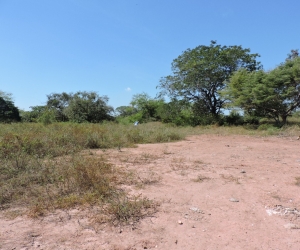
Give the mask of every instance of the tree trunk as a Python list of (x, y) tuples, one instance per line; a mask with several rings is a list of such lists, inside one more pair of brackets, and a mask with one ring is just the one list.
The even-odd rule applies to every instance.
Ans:
[(284, 124), (288, 123), (287, 122), (287, 119), (288, 115), (281, 115), (283, 125)]

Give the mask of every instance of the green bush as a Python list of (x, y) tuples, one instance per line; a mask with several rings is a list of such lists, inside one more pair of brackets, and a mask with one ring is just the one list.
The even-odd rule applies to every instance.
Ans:
[(249, 124), (258, 125), (259, 123), (260, 118), (259, 117), (251, 116), (244, 116), (244, 122), (245, 124)]
[(243, 116), (238, 113), (239, 112), (233, 111), (232, 111), (229, 115), (224, 117), (224, 125), (234, 125), (236, 126), (244, 124), (244, 120)]

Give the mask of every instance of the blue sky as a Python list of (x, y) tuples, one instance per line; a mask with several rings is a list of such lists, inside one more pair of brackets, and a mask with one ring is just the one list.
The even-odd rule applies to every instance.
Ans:
[(48, 94), (54, 93), (84, 91), (97, 91), (99, 95), (108, 95), (110, 104), (115, 108), (129, 103), (134, 94), (145, 92), (154, 98), (158, 91), (156, 87), (161, 77), (171, 74), (171, 62), (185, 50), (200, 45), (209, 45), (211, 40), (215, 40), (222, 45), (239, 45), (261, 55), (260, 60), (266, 70), (274, 68), (284, 60), (291, 49), (300, 49), (300, 19), (299, 14), (300, 0), (254, 0), (250, 1), (230, 0), (115, 0), (0, 0), (0, 91), (12, 93), (15, 105), (21, 109), (28, 110), (30, 106), (45, 105)]

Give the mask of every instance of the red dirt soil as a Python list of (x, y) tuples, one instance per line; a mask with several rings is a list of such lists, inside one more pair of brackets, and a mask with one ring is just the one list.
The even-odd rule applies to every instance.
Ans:
[(187, 140), (173, 143), (139, 145), (135, 148), (124, 149), (120, 152), (113, 150), (103, 152), (99, 150), (93, 153), (107, 155), (111, 162), (129, 171), (136, 171), (141, 184), (125, 187), (133, 194), (139, 194), (159, 203), (158, 212), (133, 225), (113, 227), (107, 224), (97, 225), (89, 219), (89, 209), (74, 209), (70, 211), (57, 211), (42, 218), (32, 219), (25, 216), (19, 216), (14, 219), (7, 218), (8, 211), (0, 211), (0, 249), (113, 249), (117, 250), (142, 249), (247, 249), (300, 249), (300, 141), (295, 138), (233, 136), (202, 135), (188, 137)]

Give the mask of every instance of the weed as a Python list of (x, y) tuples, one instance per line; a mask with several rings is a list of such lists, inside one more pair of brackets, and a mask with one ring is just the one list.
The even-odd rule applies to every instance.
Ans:
[(206, 164), (201, 160), (195, 160), (194, 163), (197, 164)]
[(296, 183), (294, 183), (298, 186), (300, 186), (300, 177), (296, 177), (295, 180), (296, 178)]
[(189, 166), (185, 164), (185, 160), (186, 162), (185, 158), (173, 158), (171, 162), (173, 162), (170, 165), (171, 169), (175, 171), (182, 170), (180, 171), (188, 169)]
[(152, 171), (148, 171), (146, 175), (147, 176), (140, 177), (142, 176), (138, 176), (139, 181), (136, 185), (137, 187), (142, 188), (146, 185), (152, 185), (158, 183), (161, 179), (161, 177), (159, 175)]
[(201, 183), (206, 180), (210, 180), (210, 178), (205, 176), (199, 175), (198, 174), (197, 178), (193, 179), (194, 182), (198, 182)]
[(24, 209), (20, 209), (16, 208), (18, 209), (12, 209), (5, 211), (4, 216), (9, 219), (12, 220), (24, 214)]
[(111, 220), (114, 225), (121, 224), (135, 224), (141, 219), (145, 217), (150, 216), (156, 211), (157, 204), (150, 200), (146, 198), (141, 198), (140, 196), (126, 197), (117, 197), (110, 202), (110, 206), (108, 207), (108, 211), (111, 216)]
[(237, 184), (242, 184), (239, 182), (239, 178), (237, 177), (231, 176), (233, 175), (228, 175), (220, 174), (221, 177), (227, 182), (233, 182)]

